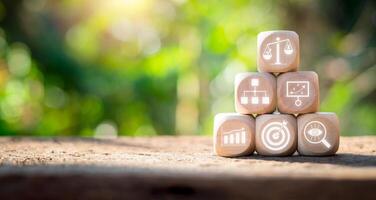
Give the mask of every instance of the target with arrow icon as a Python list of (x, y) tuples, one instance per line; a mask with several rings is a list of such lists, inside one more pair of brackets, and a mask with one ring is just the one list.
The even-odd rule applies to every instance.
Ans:
[(287, 126), (288, 121), (283, 120), (285, 121), (279, 122), (272, 122), (268, 124), (262, 129), (261, 138), (262, 142), (266, 148), (267, 148), (273, 151), (279, 151), (285, 149), (288, 145), (290, 141), (290, 132)]

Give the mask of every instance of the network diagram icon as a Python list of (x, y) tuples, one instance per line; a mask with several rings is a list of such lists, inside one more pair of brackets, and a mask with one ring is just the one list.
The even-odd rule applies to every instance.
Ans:
[[(285, 64), (281, 62), (281, 47), (283, 44), (283, 51), (284, 55), (289, 55), (293, 54), (294, 50), (291, 44), (291, 43), (290, 39), (285, 39), (281, 40), (280, 37), (276, 37), (276, 41), (274, 42), (267, 43), (266, 46), (265, 50), (263, 52), (262, 56), (264, 60), (271, 60), (275, 53), (275, 58), (273, 62), (274, 65), (282, 65)], [(275, 52), (273, 53), (272, 49), (275, 49)]]
[(308, 81), (287, 81), (286, 84), (286, 97), (289, 97), (296, 98), (295, 103), (294, 101), (295, 106), (300, 107), (302, 104), (302, 102), (300, 98), (307, 97), (311, 96), (310, 95), (310, 82)]
[[(266, 105), (270, 104), (270, 98), (268, 95), (266, 90), (260, 90), (256, 89), (260, 86), (260, 80), (256, 78), (252, 78), (250, 82), (250, 86), (253, 88), (250, 90), (244, 90), (240, 100), (240, 103), (243, 105), (251, 104), (255, 105), (262, 104)], [(250, 101), (249, 102), (249, 97), (252, 100)], [(261, 102), (260, 100), (261, 98)]]

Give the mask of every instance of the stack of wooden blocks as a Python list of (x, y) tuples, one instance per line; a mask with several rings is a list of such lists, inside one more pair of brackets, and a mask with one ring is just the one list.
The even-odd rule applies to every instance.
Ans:
[(257, 57), (258, 73), (250, 72), (237, 74), (235, 78), (235, 109), (237, 113), (221, 113), (216, 115), (214, 121), (214, 151), (218, 156), (232, 157), (250, 155), (256, 150), (259, 155), (270, 156), (286, 156), (294, 154), (297, 150), (300, 155), (315, 156), (326, 156), (335, 154), (339, 146), (339, 121), (335, 113), (319, 112), (319, 84), (318, 75), (312, 71), (298, 71), (300, 55), (299, 44), (299, 37), (294, 31), (268, 31), (259, 33), (257, 40)]

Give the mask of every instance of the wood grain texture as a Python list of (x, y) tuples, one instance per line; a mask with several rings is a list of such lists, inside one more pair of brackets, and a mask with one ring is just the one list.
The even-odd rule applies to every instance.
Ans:
[(340, 199), (373, 199), (376, 194), (376, 137), (342, 137), (340, 147), (337, 156), (329, 157), (264, 157), (256, 155), (238, 158), (224, 158), (216, 156), (212, 153), (212, 137), (155, 137), (153, 138), (123, 138), (111, 140), (58, 138), (0, 138), (0, 199), (86, 199), (90, 198), (103, 199), (128, 199), (132, 198), (143, 199), (203, 199), (207, 198), (226, 199), (240, 199), (244, 198), (263, 199)]

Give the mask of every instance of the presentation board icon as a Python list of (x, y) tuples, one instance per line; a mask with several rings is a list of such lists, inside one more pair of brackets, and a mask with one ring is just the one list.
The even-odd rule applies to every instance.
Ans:
[(222, 129), (223, 134), (222, 135), (222, 145), (225, 146), (242, 146), (246, 145), (246, 137), (247, 139), (246, 133), (247, 135), (245, 128), (239, 128), (241, 129), (236, 129), (228, 131), (223, 131)]
[[(244, 105), (251, 104), (255, 105), (260, 104), (270, 104), (270, 98), (268, 95), (266, 90), (258, 90), (257, 88), (259, 87), (260, 83), (259, 79), (255, 78), (252, 78), (250, 82), (250, 87), (252, 87), (252, 89), (248, 90), (244, 90), (241, 98), (240, 103)], [(250, 102), (249, 100), (250, 98)]]
[(306, 140), (310, 143), (313, 144), (317, 144), (321, 143), (326, 146), (325, 147), (329, 149), (331, 146), (331, 145), (326, 139), (327, 131), (325, 126), (322, 122), (318, 121), (311, 121), (305, 125), (303, 132)]
[(282, 74), (277, 77), (277, 81), (278, 111), (282, 113), (295, 114), (303, 114), (316, 112), (319, 110), (320, 100), (319, 83), (318, 76), (315, 72), (311, 71), (300, 71), (296, 72), (287, 72)]
[(285, 121), (279, 122), (272, 122), (265, 126), (262, 130), (261, 134), (261, 138), (262, 142), (265, 146), (267, 148), (274, 151), (278, 151), (283, 149), (286, 148), (290, 141), (290, 136), (291, 134), (288, 128), (287, 129), (287, 124), (288, 122), (284, 120)]
[(294, 101), (295, 106), (299, 106), (298, 107), (302, 105), (302, 102), (300, 98), (309, 97), (310, 95), (309, 90), (310, 92), (310, 82), (308, 81), (287, 81), (286, 84), (286, 97), (296, 98), (295, 103)]

